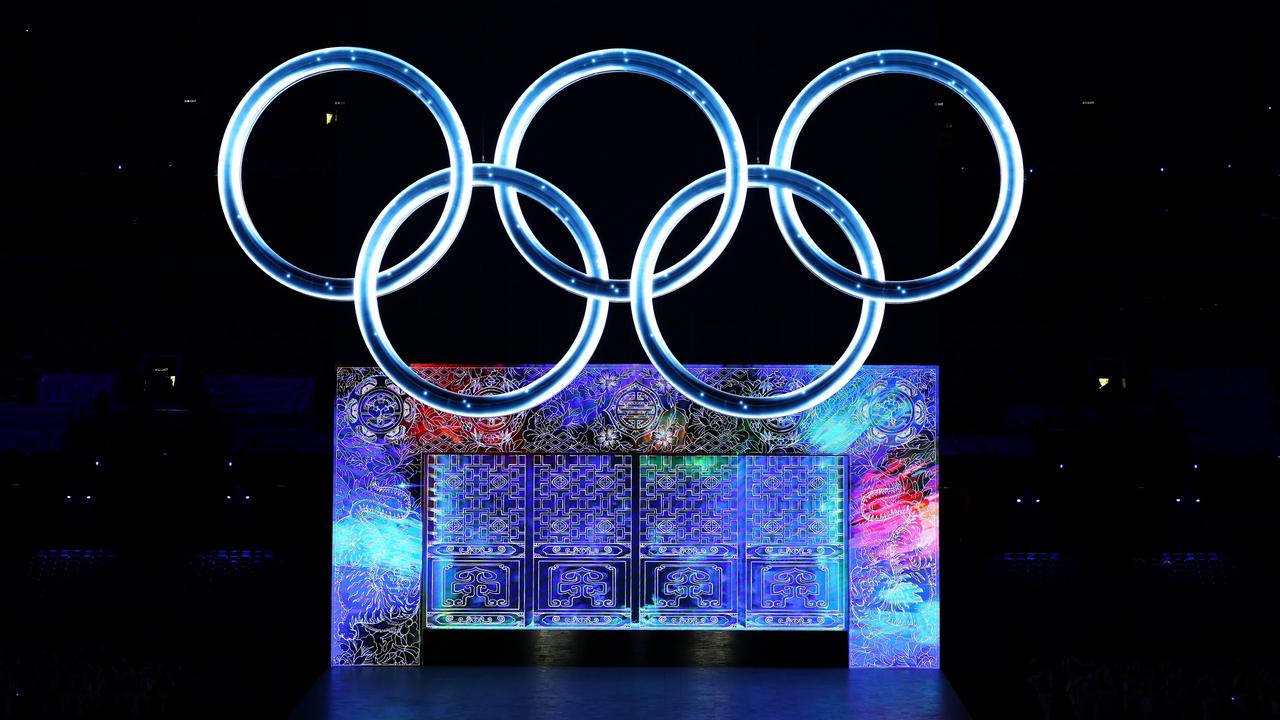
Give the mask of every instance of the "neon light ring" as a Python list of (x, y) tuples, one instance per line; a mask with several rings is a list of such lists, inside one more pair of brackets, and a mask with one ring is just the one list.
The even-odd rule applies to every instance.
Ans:
[[(315, 51), (293, 58), (268, 73), (245, 95), (228, 124), (220, 149), (218, 188), (228, 226), (246, 254), (272, 278), (299, 292), (326, 300), (354, 300), (359, 328), (371, 353), (386, 375), (412, 396), (432, 408), (462, 416), (487, 417), (517, 413), (544, 402), (567, 387), (589, 361), (603, 330), (609, 302), (629, 302), (640, 343), (659, 373), (694, 403), (740, 418), (769, 418), (791, 415), (816, 406), (843, 388), (862, 366), (878, 335), (885, 303), (917, 302), (938, 297), (968, 282), (993, 260), (1014, 227), (1023, 193), (1023, 157), (1013, 125), (995, 96), (975, 77), (945, 59), (914, 51), (890, 50), (862, 54), (833, 65), (805, 87), (786, 112), (775, 135), (769, 165), (748, 165), (737, 120), (715, 90), (692, 70), (669, 58), (639, 50), (609, 49), (577, 56), (549, 70), (525, 91), (510, 112), (499, 135), (495, 164), (473, 164), (465, 129), (447, 97), (424, 73), (396, 58), (373, 50), (341, 47)], [(956, 263), (933, 275), (907, 280), (886, 280), (873, 236), (850, 202), (824, 183), (790, 167), (797, 138), (811, 114), (835, 91), (866, 76), (893, 73), (925, 77), (954, 91), (976, 110), (994, 140), (1000, 169), (1000, 190), (992, 221), (977, 244)], [(286, 88), (316, 74), (355, 70), (387, 78), (417, 95), (437, 120), (445, 139), (451, 166), (414, 182), (382, 210), (364, 240), (352, 279), (317, 275), (292, 264), (272, 250), (254, 227), (245, 204), (241, 174), (244, 150), (257, 117)], [(700, 381), (675, 358), (663, 340), (653, 312), (652, 298), (674, 291), (698, 277), (719, 257), (737, 228), (749, 188), (768, 188), (774, 218), (789, 248), (810, 271), (839, 291), (864, 300), (858, 326), (846, 351), (830, 369), (804, 387), (776, 397), (748, 397), (725, 392)], [(382, 326), (376, 297), (401, 289), (427, 273), (451, 246), (465, 217), (474, 186), (492, 187), (506, 232), (522, 256), (550, 282), (587, 300), (583, 323), (567, 354), (547, 373), (527, 385), (501, 395), (475, 396), (448, 391), (416, 375), (394, 350)], [(600, 242), (587, 217), (564, 193), (545, 180), (515, 166), (528, 125), (547, 101), (572, 84), (599, 74), (629, 72), (661, 80), (690, 98), (712, 123), (726, 166), (686, 186), (661, 208), (642, 236), (629, 279), (610, 278)], [(585, 261), (586, 272), (576, 270), (552, 255), (530, 231), (518, 204), (522, 193), (553, 211), (571, 232)], [(858, 273), (832, 260), (808, 235), (793, 204), (796, 194), (819, 207), (838, 224), (852, 244), (862, 271)], [(689, 254), (665, 270), (655, 268), (658, 255), (671, 230), (694, 208), (721, 195), (720, 210), (709, 232)], [(397, 228), (424, 203), (447, 192), (443, 215), (425, 241), (401, 263), (381, 271), (383, 256)]]

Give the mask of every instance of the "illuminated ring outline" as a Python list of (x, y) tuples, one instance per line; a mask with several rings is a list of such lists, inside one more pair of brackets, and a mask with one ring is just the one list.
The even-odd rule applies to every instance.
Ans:
[[(354, 278), (354, 295), (356, 314), (361, 333), (370, 352), (391, 381), (421, 402), (440, 411), (473, 417), (491, 417), (521, 412), (544, 402), (562, 390), (577, 377), (590, 359), (603, 332), (609, 302), (589, 297), (582, 324), (569, 350), (559, 362), (546, 373), (522, 388), (498, 395), (471, 396), (441, 388), (416, 374), (394, 350), (386, 336), (373, 289), (378, 268), (397, 229), (421, 206), (448, 190), (450, 170), (442, 170), (414, 182), (387, 205), (373, 224), (361, 248)], [(581, 210), (561, 191), (537, 176), (520, 169), (487, 164), (475, 164), (473, 184), (484, 187), (508, 187), (537, 201), (555, 212), (577, 242), (590, 278), (603, 278), (609, 276), (603, 248), (594, 230)], [(433, 236), (427, 243), (427, 251), (442, 254), (453, 239)]]
[[(728, 106), (708, 83), (690, 69), (671, 59), (649, 52), (626, 49), (610, 49), (580, 55), (563, 62), (542, 75), (523, 93), (507, 117), (499, 136), (495, 158), (495, 165), (514, 167), (522, 141), (534, 117), (549, 100), (571, 84), (597, 75), (618, 72), (633, 73), (657, 79), (674, 87), (695, 101), (711, 122), (720, 142), (727, 173), (727, 188), (718, 214), (707, 236), (684, 258), (659, 274), (652, 293), (662, 295), (679, 288), (696, 278), (716, 260), (731, 238), (741, 218), (746, 198), (748, 161), (739, 128)], [(501, 218), (507, 233), (523, 257), (547, 278), (565, 290), (586, 297), (602, 298), (615, 302), (625, 302), (630, 293), (629, 281), (606, 278), (593, 278), (564, 263), (548, 251), (533, 234), (521, 212), (515, 191), (509, 188), (496, 188), (495, 193)]]
[(338, 47), (314, 51), (295, 57), (272, 70), (248, 91), (233, 114), (223, 137), (218, 160), (218, 188), (224, 215), (233, 234), (248, 257), (272, 278), (294, 290), (313, 297), (330, 300), (352, 300), (353, 278), (338, 278), (316, 274), (296, 266), (275, 252), (263, 239), (250, 218), (243, 191), (242, 170), (244, 152), (255, 122), (275, 98), (292, 85), (319, 74), (342, 71), (359, 71), (386, 78), (414, 93), (429, 109), (442, 130), (450, 159), (448, 194), (442, 216), (424, 243), (403, 261), (379, 275), (376, 286), (380, 296), (395, 291), (416, 280), (436, 263), (460, 230), (470, 202), (472, 186), (471, 150), (463, 124), (448, 98), (427, 76), (411, 65), (388, 54), (361, 48)]
[[(695, 376), (675, 358), (663, 339), (654, 314), (652, 291), (657, 258), (671, 231), (691, 211), (724, 190), (724, 170), (699, 179), (682, 190), (661, 209), (647, 228), (633, 264), (630, 295), (632, 315), (640, 342), (656, 369), (679, 391), (693, 402), (716, 411), (742, 418), (770, 418), (802, 412), (816, 406), (844, 388), (862, 366), (878, 335), (883, 315), (883, 304), (877, 300), (864, 298), (858, 325), (850, 344), (834, 365), (806, 386), (777, 396), (750, 397), (734, 394), (709, 385)], [(869, 228), (849, 202), (824, 183), (806, 174), (790, 169), (752, 164), (749, 168), (749, 186), (753, 188), (785, 188), (812, 202), (834, 219), (851, 241), (860, 266), (875, 280), (883, 279), (883, 269), (878, 250)]]
[(958, 262), (928, 277), (899, 281), (863, 276), (834, 261), (810, 239), (798, 215), (791, 193), (781, 187), (771, 187), (770, 197), (775, 219), (786, 241), (804, 265), (830, 285), (857, 297), (895, 303), (917, 302), (940, 296), (966, 283), (987, 266), (1003, 246), (1015, 223), (1023, 194), (1023, 161), (1019, 141), (1007, 113), (991, 91), (967, 71), (944, 59), (918, 51), (888, 50), (862, 54), (831, 66), (806, 86), (791, 104), (777, 130), (769, 163), (778, 168), (791, 168), (796, 141), (808, 117), (834, 92), (859, 79), (880, 74), (908, 74), (932, 80), (955, 92), (976, 110), (995, 142), (1000, 169), (1000, 190), (993, 218), (979, 242)]
[[(500, 140), (500, 158), (513, 163), (530, 120), (548, 99), (575, 81), (605, 72), (636, 72), (664, 80), (690, 94), (714, 123), (726, 158), (726, 168), (693, 182), (667, 202), (651, 222), (640, 243), (629, 280), (610, 280), (599, 239), (584, 214), (563, 192), (534, 175), (508, 165), (472, 165), (466, 135), (454, 109), (440, 90), (417, 69), (384, 53), (356, 48), (332, 48), (302, 55), (279, 66), (256, 84), (239, 104), (224, 135), (219, 158), (219, 192), (227, 222), (245, 253), (274, 279), (299, 292), (324, 299), (355, 299), (358, 324), (369, 350), (388, 377), (427, 406), (462, 416), (489, 417), (520, 412), (546, 401), (572, 381), (589, 360), (601, 336), (609, 302), (628, 297), (641, 344), (661, 374), (694, 403), (742, 418), (774, 418), (808, 410), (841, 390), (861, 367), (879, 332), (885, 302), (914, 302), (939, 296), (969, 281), (998, 253), (1015, 222), (1023, 191), (1021, 148), (1006, 113), (986, 87), (962, 69), (933, 55), (899, 50), (864, 54), (832, 67), (809, 84), (791, 106), (778, 129), (769, 166), (747, 165), (737, 124), (717, 93), (685, 67), (661, 56), (634, 50), (605, 50), (563, 62), (527, 90), (506, 121)], [(913, 74), (948, 85), (978, 111), (995, 141), (1001, 169), (1000, 195), (992, 222), (978, 244), (949, 269), (910, 281), (886, 281), (872, 234), (847, 200), (820, 181), (789, 168), (797, 135), (812, 112), (834, 91), (865, 76), (883, 73)], [(354, 278), (329, 278), (299, 269), (275, 253), (256, 232), (244, 203), (241, 173), (244, 149), (255, 121), (275, 97), (293, 84), (316, 74), (353, 69), (385, 77), (416, 92), (444, 130), (451, 166), (419, 180), (397, 196), (379, 215), (362, 245)], [(427, 272), (451, 246), (465, 216), (474, 184), (494, 188), (502, 219), (518, 250), (539, 272), (559, 286), (589, 299), (581, 328), (569, 351), (552, 370), (521, 389), (494, 396), (469, 396), (442, 389), (417, 376), (386, 341), (376, 297), (404, 287)], [(720, 255), (740, 220), (747, 187), (769, 188), (775, 217), (790, 248), (808, 268), (831, 286), (863, 300), (859, 325), (848, 348), (834, 366), (804, 387), (779, 396), (747, 397), (721, 391), (700, 381), (672, 356), (657, 327), (651, 301), (699, 276)], [(515, 194), (530, 196), (559, 216), (579, 244), (588, 272), (575, 271), (551, 255), (525, 228)], [(851, 241), (865, 277), (836, 263), (809, 238), (795, 211), (793, 193), (815, 203), (837, 221)], [(656, 273), (657, 257), (671, 230), (692, 210), (716, 195), (725, 195), (715, 225), (694, 251), (670, 268)], [(401, 263), (384, 272), (378, 270), (392, 236), (406, 218), (428, 201), (447, 192), (445, 211), (426, 241)]]

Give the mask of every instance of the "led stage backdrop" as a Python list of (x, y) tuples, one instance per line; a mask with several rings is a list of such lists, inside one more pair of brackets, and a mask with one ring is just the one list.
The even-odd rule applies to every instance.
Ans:
[[(436, 411), (406, 395), (375, 368), (340, 368), (335, 409), (334, 538), (331, 645), (334, 665), (416, 665), (431, 632), (460, 628), (564, 628), (848, 630), (851, 667), (938, 667), (937, 371), (928, 367), (866, 367), (836, 396), (803, 414), (768, 420), (734, 418), (691, 403), (649, 366), (590, 366), (559, 396), (526, 412), (495, 418), (469, 418)], [(736, 393), (767, 396), (799, 387), (826, 369), (818, 366), (696, 367), (700, 380)], [(449, 390), (479, 394), (509, 391), (548, 370), (545, 366), (492, 368), (429, 366), (414, 370)]]

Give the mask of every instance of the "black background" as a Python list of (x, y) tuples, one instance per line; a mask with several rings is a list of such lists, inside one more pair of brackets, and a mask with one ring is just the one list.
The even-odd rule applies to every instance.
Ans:
[[(1077, 548), (1081, 558), (1189, 547), (1233, 548), (1263, 581), (1275, 567), (1266, 526), (1279, 461), (1268, 447), (1198, 446), (1143, 379), (1155, 368), (1204, 369), (1225, 379), (1273, 378), (1244, 391), (1275, 416), (1275, 291), (1280, 262), (1280, 96), (1274, 10), (1240, 2), (1182, 11), (1169, 4), (707, 3), (319, 4), (209, 3), (158, 6), (34, 5), (4, 9), (5, 82), (1, 83), (5, 297), (0, 351), (7, 379), (47, 371), (111, 371), (136, 380), (149, 353), (179, 354), (187, 378), (207, 373), (294, 374), (320, 378), (313, 429), (323, 445), (334, 364), (370, 365), (350, 305), (305, 298), (272, 281), (244, 256), (224, 226), (214, 178), (218, 148), (229, 114), (256, 79), (291, 56), (333, 44), (374, 47), (418, 66), (448, 94), (467, 128), (475, 161), (491, 160), (498, 130), (515, 99), (538, 75), (569, 56), (605, 47), (636, 47), (675, 57), (707, 79), (733, 109), (752, 160), (767, 159), (776, 125), (795, 93), (830, 64), (869, 50), (904, 47), (942, 55), (972, 72), (999, 97), (1019, 132), (1028, 171), (1022, 214), (1005, 250), (970, 284), (933, 302), (889, 307), (870, 364), (937, 364), (941, 369), (947, 669), (972, 706), (1022, 682), (1019, 652), (1134, 652), (1163, 637), (1165, 652), (1255, 653), (1275, 631), (1256, 586), (1235, 586), (1184, 602), (1139, 583), (1114, 596), (1124, 569), (1089, 569), (1074, 594), (1047, 597), (984, 575), (983, 558), (1000, 548)], [(927, 275), (961, 257), (987, 227), (999, 182), (990, 138), (970, 107), (929, 81), (897, 76), (867, 79), (839, 92), (812, 117), (799, 142), (794, 165), (840, 190), (869, 221), (891, 279)], [(246, 195), (258, 228), (279, 253), (314, 272), (350, 276), (368, 224), (404, 186), (448, 162), (432, 116), (402, 89), (373, 76), (341, 72), (306, 81), (275, 102), (257, 125), (245, 160)], [(640, 232), (670, 195), (722, 164), (714, 133), (692, 103), (654, 80), (620, 75), (587, 80), (556, 96), (532, 124), (519, 163), (565, 190), (592, 219), (615, 277), (626, 276)], [(191, 589), (174, 588), (165, 621), (108, 632), (103, 617), (63, 639), (71, 648), (97, 632), (200, 665), (200, 657), (240, 662), (239, 652), (269, 652), (293, 674), (275, 685), (231, 677), (226, 686), (284, 708), (326, 663), (328, 456), (306, 453), (292, 458), (244, 462), (256, 483), (288, 486), (247, 517), (208, 517), (209, 537), (235, 536), (245, 523), (291, 558), (284, 586), (299, 596), (231, 594), (209, 609), (234, 620), (196, 619), (180, 610)], [(539, 278), (504, 235), (488, 191), (478, 188), (460, 240), (429, 275), (381, 303), (394, 345), (409, 362), (503, 364), (556, 362), (577, 330), (583, 303)], [(721, 259), (699, 280), (656, 303), (670, 345), (688, 363), (831, 363), (848, 343), (860, 306), (807, 273), (778, 236), (763, 191), (752, 191), (741, 226)], [(136, 415), (116, 429), (139, 434), (103, 481), (81, 477), (86, 445), (52, 458), (10, 455), (6, 516), (10, 540), (53, 543), (93, 532), (140, 546), (205, 542), (154, 497), (219, 497), (231, 481), (209, 469), (231, 451), (224, 428), (170, 445), (177, 460), (137, 459), (160, 446)], [(35, 502), (96, 481), (121, 499), (91, 517), (44, 522)], [(1011, 407), (1039, 408), (1030, 457), (968, 452), (964, 440), (1006, 434)], [(624, 305), (615, 306), (594, 362), (644, 362)], [(1221, 501), (1216, 520), (1168, 518), (1163, 501), (1190, 488)], [(663, 263), (674, 261), (701, 238), (715, 213), (712, 203), (692, 215), (667, 244)], [(538, 235), (567, 263), (581, 262), (552, 217), (524, 202)], [(852, 251), (822, 214), (802, 208), (808, 227), (832, 256), (852, 266)], [(390, 254), (402, 258), (436, 222), (437, 200), (400, 231)], [(1042, 518), (1011, 517), (1009, 499), (1030, 487), (1058, 504)], [(743, 662), (796, 662), (785, 645), (741, 651)], [(1128, 395), (1096, 399), (1098, 376), (1125, 377)], [(96, 597), (129, 592), (119, 579), (90, 587)], [(231, 648), (219, 642), (242, 620), (252, 629)], [(603, 649), (592, 662), (620, 647), (598, 639), (563, 641)], [(976, 679), (971, 660), (1008, 673)], [(1214, 480), (1188, 479), (1193, 458)], [(158, 640), (176, 626), (191, 642)]]
[[(674, 56), (707, 78), (735, 112), (751, 156), (766, 158), (776, 123), (799, 88), (832, 63), (866, 50), (903, 47), (942, 54), (979, 76), (1002, 101), (1019, 131), (1029, 172), (1022, 216), (1008, 245), (978, 282), (935, 302), (889, 309), (874, 363), (936, 363), (947, 369), (948, 398), (968, 409), (969, 388), (1000, 394), (1046, 393), (1045, 375), (1065, 372), (1091, 352), (1171, 365), (1274, 364), (1271, 346), (1257, 339), (1274, 271), (1277, 173), (1276, 66), (1267, 18), (1255, 10), (1201, 14), (1072, 4), (1056, 11), (899, 4), (844, 6), (746, 4), (510, 7), (461, 5), (355, 9), (321, 3), (287, 10), (213, 3), (175, 11), (88, 7), (71, 11), (26, 9), (9, 22), (10, 81), (6, 83), (7, 263), (20, 312), (9, 313), (11, 350), (68, 368), (132, 362), (139, 349), (178, 351), (216, 368), (274, 369), (368, 362), (348, 305), (310, 301), (274, 284), (242, 256), (220, 219), (213, 171), (222, 130), (240, 96), (268, 69), (300, 52), (336, 44), (366, 45), (398, 56), (425, 70), (453, 100), (470, 134), (475, 159), (490, 158), (501, 121), (524, 87), (559, 60), (599, 47), (639, 47)], [(800, 139), (795, 164), (841, 190), (870, 222), (892, 279), (932, 273), (966, 252), (987, 225), (998, 185), (991, 142), (973, 112), (941, 87), (917, 78), (880, 77), (844, 89), (818, 111)], [(263, 234), (283, 255), (314, 271), (347, 276), (372, 217), (404, 186), (447, 162), (434, 119), (403, 90), (373, 76), (341, 72), (292, 88), (266, 112), (250, 143), (245, 172), (249, 206)], [(603, 239), (614, 274), (626, 274), (640, 230), (676, 189), (722, 164), (710, 126), (692, 103), (652, 79), (615, 76), (580, 84), (548, 104), (525, 141), (520, 164), (559, 185), (584, 208)], [(554, 362), (572, 339), (583, 305), (527, 268), (505, 236), (484, 191), (479, 191), (461, 239), (429, 278), (386, 300), (384, 314), (398, 349), (414, 362)], [(672, 348), (693, 363), (830, 362), (844, 349), (858, 305), (810, 277), (779, 240), (762, 193), (753, 192), (742, 226), (723, 259), (688, 289), (657, 302)], [(620, 305), (596, 359), (603, 362), (644, 359)], [(674, 260), (703, 236), (715, 209), (710, 204), (683, 225), (663, 257)], [(579, 262), (571, 242), (532, 203), (525, 203), (543, 238), (569, 263)], [(833, 257), (852, 263), (852, 254), (830, 223), (817, 215), (808, 224)], [(398, 235), (392, 253), (402, 257), (436, 221), (428, 208)]]

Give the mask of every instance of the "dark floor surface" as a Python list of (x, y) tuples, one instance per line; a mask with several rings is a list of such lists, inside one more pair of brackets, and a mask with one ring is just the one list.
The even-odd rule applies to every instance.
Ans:
[(407, 668), (334, 668), (324, 674), (294, 711), (293, 718), (380, 720), (435, 718), (491, 720), (495, 718), (644, 720), (695, 717), (701, 720), (733, 720), (795, 718), (817, 719), (850, 718), (912, 720), (919, 718), (968, 719), (968, 715), (944, 675), (936, 670), (853, 670), (825, 668), (658, 667), (433, 667)]

